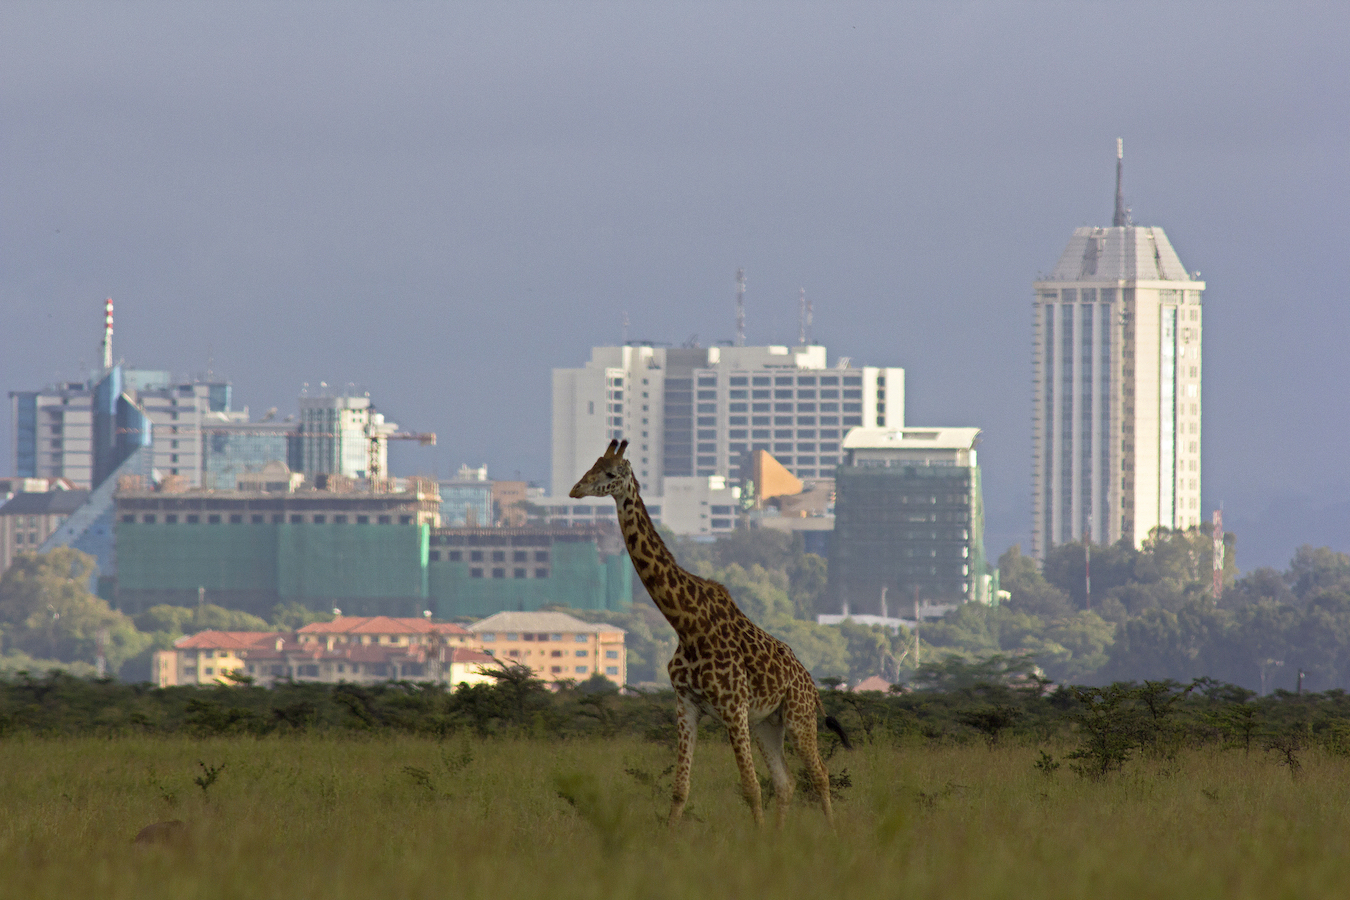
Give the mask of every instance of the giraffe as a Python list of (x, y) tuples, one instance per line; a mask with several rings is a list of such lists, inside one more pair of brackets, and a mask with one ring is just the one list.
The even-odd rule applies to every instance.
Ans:
[[(784, 758), (784, 736), (789, 736), (806, 766), (828, 822), (832, 819), (828, 774), (817, 747), (817, 714), (825, 712), (813, 678), (787, 645), (758, 627), (739, 609), (723, 585), (683, 571), (659, 535), (643, 503), (631, 465), (623, 456), (628, 442), (615, 440), (570, 491), (570, 497), (613, 495), (630, 559), (650, 596), (677, 633), (679, 644), (668, 668), (677, 703), (678, 751), (669, 824), (679, 823), (688, 798), (698, 718), (707, 712), (727, 727), (739, 771), (742, 791), (757, 824), (763, 824), (762, 800), (751, 748), (757, 744), (770, 770), (776, 798), (776, 824), (782, 828), (794, 788)], [(837, 720), (827, 715), (825, 723), (849, 747), (849, 740)]]

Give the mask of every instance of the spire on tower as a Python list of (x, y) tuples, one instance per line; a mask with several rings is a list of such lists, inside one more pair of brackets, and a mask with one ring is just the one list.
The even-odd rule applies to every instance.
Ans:
[(102, 345), (103, 357), (103, 368), (105, 372), (113, 367), (112, 345), (113, 323), (113, 302), (111, 298), (107, 298), (105, 305), (105, 327)]
[(1129, 210), (1124, 201), (1122, 182), (1123, 166), (1123, 139), (1118, 137), (1117, 142), (1117, 162), (1115, 208), (1113, 218), (1113, 227), (1122, 227), (1130, 225)]

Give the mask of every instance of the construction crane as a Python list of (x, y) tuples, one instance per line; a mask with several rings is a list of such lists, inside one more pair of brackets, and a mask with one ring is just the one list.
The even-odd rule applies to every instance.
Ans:
[(414, 440), (423, 446), (435, 446), (437, 437), (434, 432), (419, 433), (411, 432), (382, 432), (378, 424), (372, 423), (366, 426), (366, 432), (368, 443), (367, 476), (372, 493), (377, 491), (378, 480), (381, 476), (380, 458), (381, 442), (393, 440)]

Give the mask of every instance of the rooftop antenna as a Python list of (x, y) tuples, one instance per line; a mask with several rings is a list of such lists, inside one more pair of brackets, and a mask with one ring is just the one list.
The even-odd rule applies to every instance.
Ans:
[(113, 302), (110, 297), (105, 300), (105, 325), (102, 346), (103, 369), (105, 372), (111, 369), (113, 365), (112, 345), (113, 325)]
[(744, 269), (738, 267), (736, 275), (736, 333), (735, 346), (745, 346), (745, 322), (744, 299), (746, 284)]
[(1117, 137), (1117, 162), (1115, 208), (1113, 218), (1113, 227), (1125, 227), (1130, 225), (1130, 210), (1125, 204), (1122, 185), (1123, 165), (1123, 138)]
[(799, 345), (806, 346), (808, 342), (809, 332), (812, 323), (813, 311), (811, 302), (807, 299), (805, 289), (800, 287), (799, 306)]
[(622, 314), (621, 322), (622, 346), (627, 346), (629, 338), (629, 327), (630, 325), (629, 316), (626, 310)]

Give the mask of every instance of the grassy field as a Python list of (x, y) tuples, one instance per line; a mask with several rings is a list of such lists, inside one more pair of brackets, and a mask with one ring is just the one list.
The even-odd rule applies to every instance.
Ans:
[[(326, 737), (310, 735), (287, 738), (9, 738), (0, 745), (0, 894), (23, 898), (486, 897), (499, 898), (644, 897), (1201, 898), (1340, 897), (1350, 882), (1350, 761), (1308, 750), (1297, 778), (1268, 752), (1187, 751), (1170, 761), (1136, 761), (1100, 783), (1081, 779), (1064, 767), (1047, 775), (1035, 767), (1039, 747), (865, 747), (833, 756), (831, 771), (847, 770), (852, 782), (836, 805), (837, 831), (831, 834), (819, 810), (799, 800), (784, 832), (756, 831), (737, 793), (730, 751), (723, 740), (700, 744), (689, 820), (673, 833), (658, 822), (666, 811), (670, 747), (630, 739), (574, 741)], [(191, 823), (185, 843), (165, 847), (133, 846), (139, 828), (167, 818)]]

